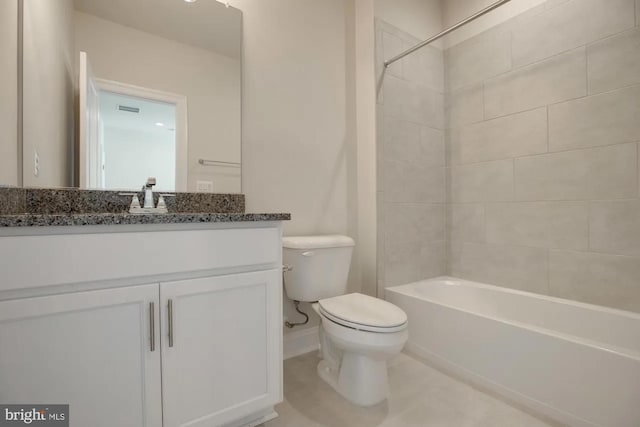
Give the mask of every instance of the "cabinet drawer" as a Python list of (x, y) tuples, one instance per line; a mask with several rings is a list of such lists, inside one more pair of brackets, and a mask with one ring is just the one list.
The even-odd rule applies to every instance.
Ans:
[(55, 285), (160, 275), (257, 265), (269, 265), (276, 268), (281, 260), (280, 227), (274, 227), (141, 232), (0, 237), (0, 269), (2, 276), (0, 291)]

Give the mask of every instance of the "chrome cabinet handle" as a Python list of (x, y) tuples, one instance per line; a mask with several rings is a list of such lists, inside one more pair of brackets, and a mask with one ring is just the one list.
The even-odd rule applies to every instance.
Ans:
[(153, 352), (155, 351), (155, 304), (154, 302), (150, 302), (149, 306), (150, 310), (150, 351)]
[(170, 298), (168, 301), (168, 318), (169, 340), (169, 347), (173, 347), (174, 337), (173, 313), (173, 302)]

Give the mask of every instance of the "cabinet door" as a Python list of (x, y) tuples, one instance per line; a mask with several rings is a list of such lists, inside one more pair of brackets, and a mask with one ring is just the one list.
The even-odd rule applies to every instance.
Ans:
[[(15, 300), (0, 302), (0, 403), (31, 404), (70, 404), (70, 426), (75, 427), (161, 427), (161, 398), (159, 328), (159, 288), (157, 284)], [(155, 351), (151, 351), (153, 326), (156, 340)]]
[(282, 384), (281, 329), (281, 270), (264, 271), (166, 283), (161, 283), (162, 323), (163, 336), (162, 340), (163, 404), (164, 427), (188, 426), (192, 427), (221, 426), (268, 408), (281, 401)]

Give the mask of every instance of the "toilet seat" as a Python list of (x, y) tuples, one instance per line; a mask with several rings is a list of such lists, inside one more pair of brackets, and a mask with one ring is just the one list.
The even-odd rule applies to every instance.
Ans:
[(390, 333), (401, 331), (407, 328), (407, 317), (403, 310), (396, 306), (386, 301), (358, 293), (354, 293), (321, 300), (318, 303), (320, 313), (328, 319), (340, 325), (350, 328), (369, 332)]

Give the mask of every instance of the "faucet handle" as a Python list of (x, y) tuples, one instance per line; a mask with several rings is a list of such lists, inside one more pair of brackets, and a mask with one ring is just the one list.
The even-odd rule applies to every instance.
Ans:
[(141, 205), (138, 197), (137, 194), (134, 194), (132, 198), (132, 201), (130, 207), (130, 212), (133, 210), (140, 209), (141, 207)]
[(147, 179), (146, 186), (147, 187), (151, 187), (156, 185), (156, 178), (154, 177), (150, 177)]

